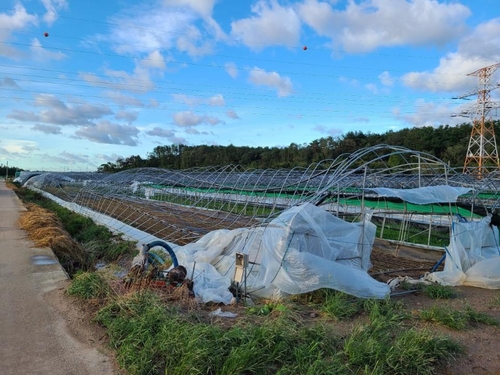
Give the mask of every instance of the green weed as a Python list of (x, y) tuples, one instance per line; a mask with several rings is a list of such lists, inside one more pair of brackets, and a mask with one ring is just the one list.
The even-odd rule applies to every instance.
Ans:
[(100, 311), (96, 320), (108, 328), (112, 346), (117, 349), (117, 357), (121, 365), (132, 374), (146, 374), (157, 373), (165, 368), (173, 375), (188, 374), (217, 374), (224, 375), (250, 373), (261, 374), (287, 374), (307, 373), (307, 365), (313, 365), (317, 374), (333, 374), (331, 359), (338, 347), (330, 332), (320, 328), (308, 329), (282, 316), (275, 319), (265, 318), (261, 325), (240, 324), (226, 329), (210, 324), (188, 319), (174, 310), (165, 308), (154, 294), (148, 293), (137, 293), (112, 302)]
[(79, 296), (79, 297), (85, 299), (98, 298), (102, 298), (106, 297), (109, 293), (110, 289), (108, 284), (104, 277), (98, 272), (80, 272), (82, 271), (76, 273), (70, 285), (67, 290), (67, 294)]
[(445, 307), (433, 306), (428, 309), (421, 310), (419, 315), (421, 320), (437, 323), (448, 327), (457, 330), (463, 330), (467, 327), (468, 323), (468, 319), (467, 315), (460, 311)]
[(448, 307), (442, 307), (434, 306), (428, 309), (420, 311), (419, 317), (423, 320), (433, 322), (443, 325), (456, 330), (465, 330), (469, 325), (474, 324), (499, 325), (498, 321), (486, 314), (478, 312), (468, 306), (462, 311), (458, 310), (454, 310)]
[(433, 284), (423, 286), (422, 290), (429, 298), (434, 299), (446, 299), (455, 298), (457, 295), (456, 290), (452, 287), (435, 283)]
[(325, 292), (326, 297), (322, 305), (320, 305), (320, 310), (329, 317), (339, 320), (350, 319), (361, 311), (360, 300), (347, 294), (338, 291), (330, 290), (329, 292)]
[(482, 324), (494, 326), (498, 326), (500, 324), (497, 320), (490, 316), (484, 313), (479, 312), (475, 310), (469, 306), (466, 306), (465, 311), (467, 315), (468, 319), (469, 322), (473, 324)]
[(460, 352), (460, 347), (447, 338), (435, 338), (428, 331), (412, 328), (406, 329), (397, 322), (386, 317), (380, 316), (372, 320), (369, 324), (358, 326), (346, 340), (343, 349), (343, 354), (347, 361), (347, 365), (355, 374), (357, 370), (362, 370), (358, 373), (383, 374), (435, 374), (435, 367), (439, 362), (447, 359)]

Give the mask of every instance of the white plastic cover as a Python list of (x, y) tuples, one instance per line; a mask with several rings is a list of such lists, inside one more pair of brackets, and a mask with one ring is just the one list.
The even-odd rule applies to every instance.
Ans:
[(189, 273), (195, 264), (194, 279), (194, 292), (204, 303), (208, 301), (230, 303), (232, 296), (227, 290), (235, 271), (236, 252), (248, 254), (249, 261), (246, 284), (247, 291), (250, 295), (267, 298), (308, 292), (321, 288), (332, 288), (362, 298), (384, 298), (391, 292), (387, 284), (376, 281), (366, 271), (371, 267), (370, 256), (375, 234), (376, 226), (367, 221), (363, 223), (348, 223), (313, 205), (307, 203), (287, 210), (269, 224), (263, 227), (213, 231), (204, 236), (198, 241), (175, 249), (179, 263), (185, 266)]
[(498, 245), (498, 236), (499, 234), (497, 226), (490, 226), (491, 217), (484, 217), (481, 221), (463, 222), (454, 222), (451, 229), (450, 244), (446, 249), (446, 254), (445, 263), (443, 271), (436, 272), (429, 274), (426, 278), (444, 285), (450, 285), (454, 286), (465, 285), (491, 289), (500, 289), (500, 249)]
[[(362, 298), (385, 298), (390, 292), (389, 286), (374, 279), (367, 273), (371, 266), (370, 259), (376, 228), (367, 218), (363, 223), (349, 223), (312, 204), (308, 203), (288, 209), (266, 226), (214, 231), (207, 234), (195, 242), (184, 246), (168, 243), (174, 250), (180, 264), (186, 267), (189, 278), (194, 279), (194, 293), (200, 301), (230, 304), (234, 298), (229, 290), (235, 271), (235, 261), (236, 253), (248, 253), (249, 263), (247, 271), (247, 291), (251, 296), (270, 298), (303, 293), (322, 288), (332, 288)], [(146, 243), (159, 239), (107, 216), (69, 202), (64, 201), (50, 194), (31, 187), (71, 210), (87, 216), (116, 232), (124, 233), (127, 238)]]
[(471, 188), (458, 187), (454, 187), (447, 185), (440, 185), (438, 186), (430, 186), (411, 189), (374, 188), (366, 189), (368, 191), (372, 191), (376, 193), (381, 197), (396, 197), (401, 199), (404, 201), (415, 204), (423, 204), (456, 202), (458, 197), (472, 190)]

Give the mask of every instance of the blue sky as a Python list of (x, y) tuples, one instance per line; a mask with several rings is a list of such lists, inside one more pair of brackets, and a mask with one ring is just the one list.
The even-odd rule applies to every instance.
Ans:
[[(27, 169), (92, 171), (104, 163), (133, 155), (144, 157), (158, 145), (181, 143), (189, 145), (286, 146), (292, 143), (303, 144), (327, 136), (339, 137), (349, 131), (380, 133), (415, 126), (457, 125), (471, 119), (450, 116), (473, 105), (477, 97), (469, 101), (451, 99), (477, 88), (478, 79), (467, 74), (500, 61), (500, 10), (497, 0), (440, 1), (428, 0), (258, 0), (85, 0), (1, 0), (0, 12), (0, 163)], [(492, 76), (492, 82), (497, 83), (500, 69)], [(492, 92), (492, 99), (498, 99), (498, 92)]]

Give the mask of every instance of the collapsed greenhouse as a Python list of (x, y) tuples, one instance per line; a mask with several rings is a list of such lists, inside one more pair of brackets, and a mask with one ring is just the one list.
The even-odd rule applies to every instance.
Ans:
[(250, 297), (279, 297), (307, 292), (321, 288), (331, 288), (364, 298), (384, 298), (391, 293), (389, 285), (373, 276), (398, 269), (403, 271), (421, 265), (429, 271), (428, 280), (450, 285), (470, 285), (492, 288), (500, 288), (500, 254), (498, 244), (498, 230), (491, 220), (499, 202), (498, 175), (493, 174), (481, 179), (460, 173), (432, 155), (395, 146), (379, 145), (328, 160), (289, 170), (245, 170), (238, 166), (169, 170), (153, 168), (134, 169), (112, 174), (96, 173), (24, 173), (18, 179), (23, 184), (141, 244), (162, 240), (172, 247), (180, 264), (192, 271), (195, 294), (200, 301), (230, 303), (234, 295), (228, 289), (236, 280)]

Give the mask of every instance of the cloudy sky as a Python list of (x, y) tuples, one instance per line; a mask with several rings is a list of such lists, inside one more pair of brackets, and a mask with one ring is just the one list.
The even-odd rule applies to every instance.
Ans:
[[(158, 145), (181, 143), (189, 145), (286, 146), (293, 142), (303, 144), (322, 137), (337, 137), (349, 131), (380, 133), (415, 126), (457, 125), (470, 119), (450, 116), (474, 105), (476, 96), (467, 101), (452, 98), (474, 91), (478, 86), (478, 78), (467, 74), (500, 61), (500, 8), (497, 0), (174, 0), (84, 0), (1, 0), (0, 12), (0, 163), (32, 170), (94, 170), (101, 164), (132, 155), (144, 157)], [(492, 77), (492, 82), (499, 82), (499, 69)]]

